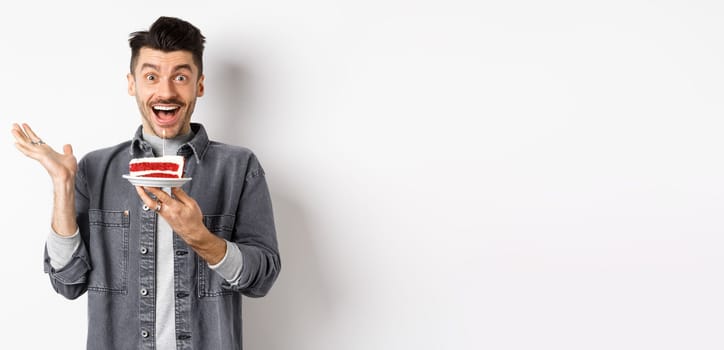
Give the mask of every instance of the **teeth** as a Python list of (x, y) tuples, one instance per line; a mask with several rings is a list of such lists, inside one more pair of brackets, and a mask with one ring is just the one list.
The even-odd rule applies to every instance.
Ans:
[(169, 111), (177, 109), (179, 107), (171, 106), (153, 106), (153, 109), (158, 110), (165, 111)]

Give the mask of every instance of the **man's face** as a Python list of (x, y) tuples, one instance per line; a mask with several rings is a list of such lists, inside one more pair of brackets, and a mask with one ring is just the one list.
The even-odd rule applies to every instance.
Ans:
[(179, 51), (165, 52), (148, 48), (141, 48), (133, 74), (127, 74), (129, 95), (135, 96), (142, 118), (144, 132), (163, 137), (169, 138), (188, 133), (190, 129), (190, 120), (195, 106), (196, 98), (204, 95), (204, 77), (198, 75), (198, 68), (193, 61), (192, 54), (187, 51)]

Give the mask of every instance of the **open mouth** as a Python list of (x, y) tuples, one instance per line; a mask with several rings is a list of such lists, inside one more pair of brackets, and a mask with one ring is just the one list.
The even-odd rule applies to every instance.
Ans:
[(161, 121), (174, 121), (177, 114), (181, 107), (177, 105), (153, 105), (152, 109), (157, 118)]

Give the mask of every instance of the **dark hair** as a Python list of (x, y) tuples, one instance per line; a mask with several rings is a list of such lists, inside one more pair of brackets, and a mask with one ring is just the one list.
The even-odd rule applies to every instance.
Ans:
[(148, 31), (138, 31), (130, 34), (129, 43), (131, 50), (130, 72), (133, 73), (141, 48), (145, 47), (166, 52), (177, 51), (188, 51), (192, 54), (194, 62), (199, 70), (199, 77), (203, 71), (202, 57), (204, 48), (205, 38), (201, 33), (200, 30), (187, 21), (172, 17), (159, 17), (151, 26)]

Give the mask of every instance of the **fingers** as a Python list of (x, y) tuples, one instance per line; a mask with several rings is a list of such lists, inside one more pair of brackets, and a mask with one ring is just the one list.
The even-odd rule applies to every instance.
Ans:
[(17, 146), (18, 145), (23, 147), (19, 148), (21, 150), (31, 151), (30, 147), (36, 146), (40, 146), (44, 145), (41, 139), (35, 133), (27, 123), (23, 123), (21, 127), (18, 123), (13, 123), (12, 133), (16, 141)]
[(155, 196), (159, 201), (164, 202), (170, 202), (174, 199), (171, 196), (164, 191), (157, 187), (143, 187), (143, 189), (149, 192)]
[[(171, 188), (171, 195), (157, 187), (145, 187), (141, 186), (136, 189), (142, 197), (141, 197), (150, 208), (154, 208), (156, 203), (146, 192), (146, 191), (156, 197), (158, 201), (171, 208), (180, 209), (184, 207), (193, 208), (198, 207), (195, 201), (179, 187), (175, 187)], [(144, 199), (144, 195), (148, 200), (148, 201)]]
[(28, 124), (24, 123), (21, 126), (14, 122), (12, 132), (18, 142), (26, 143), (30, 143), (34, 141), (41, 140), (30, 127)]
[[(170, 208), (172, 212), (177, 210), (181, 208), (177, 206), (177, 202), (168, 194), (164, 191), (159, 188), (155, 187), (151, 187), (137, 186), (136, 189), (139, 195), (146, 206), (160, 212), (162, 208)], [(166, 217), (170, 210), (164, 210), (162, 216)], [(154, 196), (156, 200), (152, 199), (148, 193)]]
[(148, 189), (149, 191), (155, 188), (148, 188), (141, 186), (135, 186), (136, 190), (143, 203), (149, 208), (156, 209), (159, 204), (159, 203), (150, 197), (146, 192)]
[(155, 200), (150, 197), (146, 191), (156, 188), (150, 187), (136, 186), (136, 192), (143, 202), (145, 206), (161, 214), (161, 216), (166, 217), (165, 213), (161, 213), (161, 209), (166, 207), (167, 202), (165, 203), (159, 199), (160, 200)]
[(175, 198), (177, 200), (183, 203), (187, 203), (193, 201), (193, 199), (185, 193), (181, 187), (172, 187), (171, 192)]
[(18, 142), (16, 142), (15, 145), (16, 148), (22, 153), (26, 156), (34, 159), (35, 158), (34, 156), (25, 144)]
[(28, 124), (24, 123), (23, 122), (23, 127), (25, 131), (25, 133), (29, 136), (30, 140), (36, 140), (34, 141), (40, 140), (40, 139), (31, 128)]
[(13, 127), (11, 132), (18, 143), (27, 143), (29, 142), (29, 138), (26, 134), (17, 123), (13, 123)]
[(22, 128), (18, 124), (14, 123), (13, 125), (12, 134), (16, 141), (15, 146), (20, 152), (29, 157), (33, 159), (38, 159), (39, 155), (37, 152), (37, 150), (31, 142), (31, 140)]

